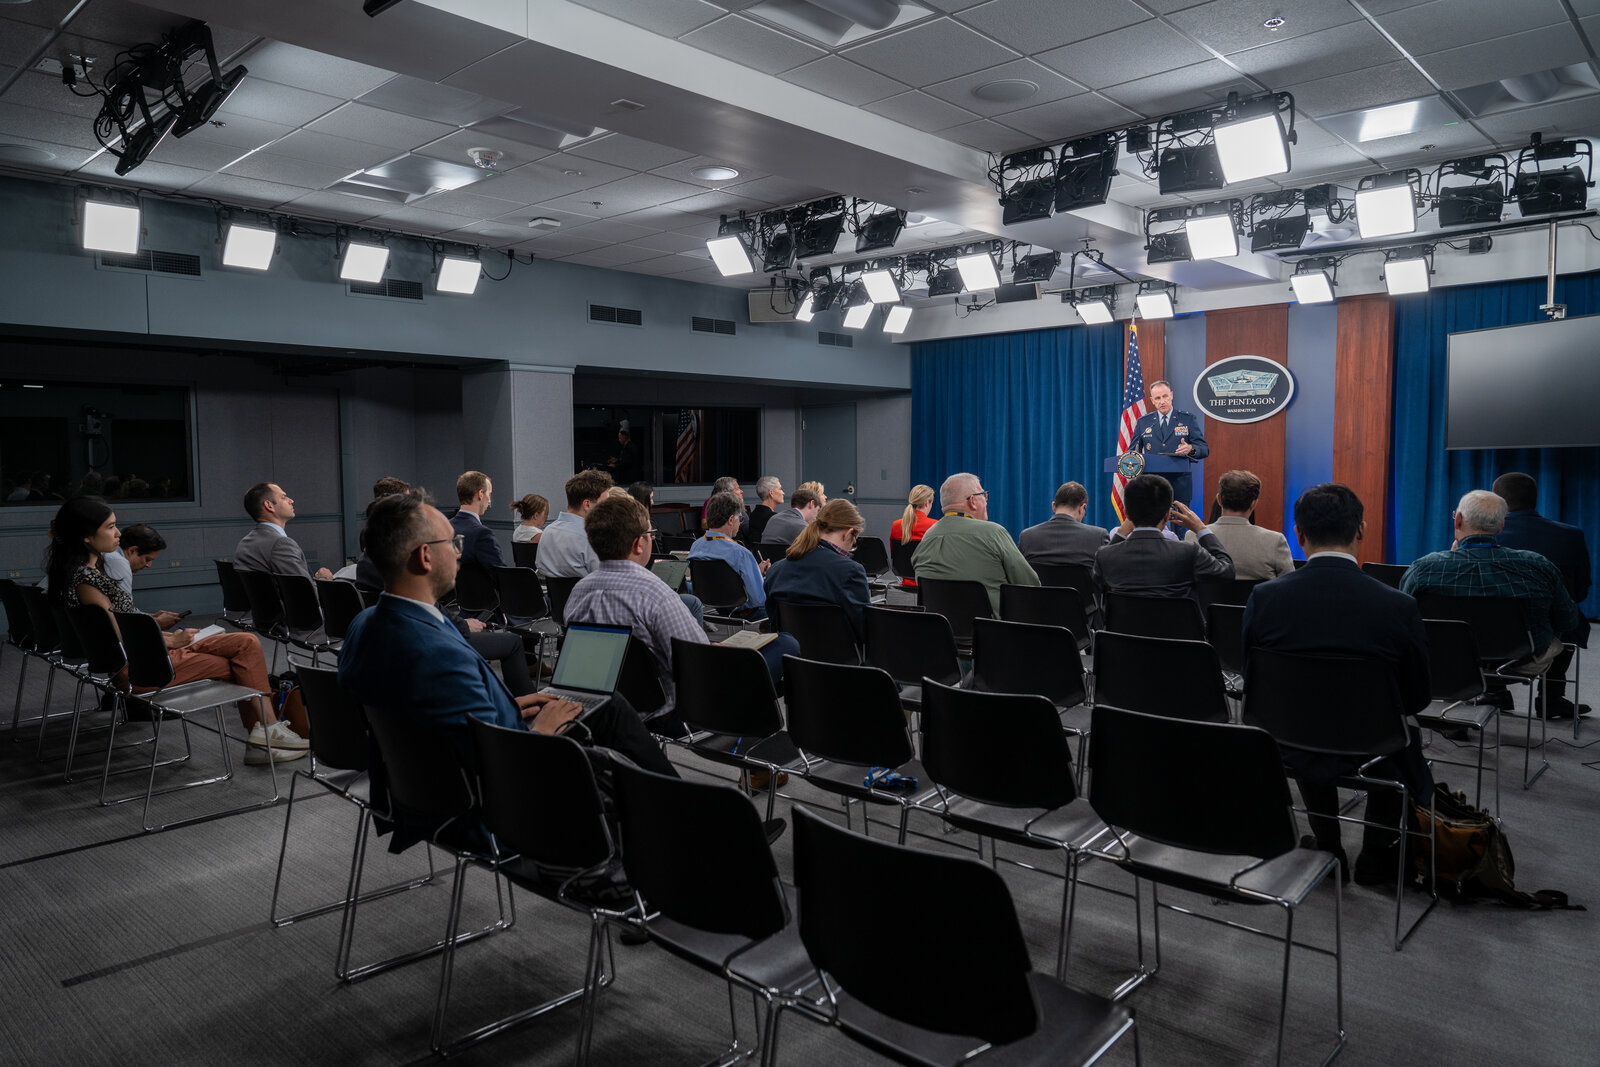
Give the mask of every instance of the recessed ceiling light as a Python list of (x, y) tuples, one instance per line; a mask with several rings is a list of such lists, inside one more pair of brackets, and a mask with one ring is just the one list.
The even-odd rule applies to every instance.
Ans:
[(1270, 31), (1276, 31), (1282, 28), (1286, 25), (1286, 20), (1278, 16), (1267, 18), (1261, 25)]
[[(56, 158), (55, 154), (39, 147), (16, 144), (0, 144), (0, 161), (38, 164), (48, 162)], [(0, 2), (10, 2), (10, 0), (0, 0)]]
[(709, 165), (696, 168), (691, 171), (692, 176), (699, 179), (709, 181), (723, 181), (730, 180), (739, 176), (739, 170), (723, 165)]
[(1025, 79), (1001, 79), (976, 86), (970, 93), (978, 99), (994, 103), (1005, 103), (1021, 101), (1036, 95), (1039, 90), (1039, 84)]
[(567, 176), (584, 176), (584, 171), (573, 169), (564, 169), (562, 173)]

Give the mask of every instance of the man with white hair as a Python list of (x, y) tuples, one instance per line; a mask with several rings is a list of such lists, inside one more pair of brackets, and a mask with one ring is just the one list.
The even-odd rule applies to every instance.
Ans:
[(784, 505), (786, 497), (779, 477), (772, 475), (760, 477), (756, 483), (757, 505), (749, 512), (748, 529), (748, 538), (751, 543), (762, 541), (766, 524)]
[(1524, 600), (1536, 653), (1514, 670), (1535, 675), (1562, 653), (1560, 633), (1581, 626), (1583, 618), (1567, 591), (1559, 567), (1536, 552), (1504, 547), (1497, 538), (1504, 526), (1508, 507), (1504, 498), (1483, 489), (1464, 494), (1453, 514), (1455, 540), (1450, 550), (1431, 553), (1413, 562), (1402, 579), (1401, 590), (1414, 596), (1426, 593), (1464, 597), (1506, 597)]
[(941, 485), (940, 496), (943, 518), (928, 530), (913, 553), (912, 561), (918, 578), (978, 581), (986, 587), (995, 617), (999, 616), (1000, 587), (1004, 584), (1035, 586), (1041, 584), (1037, 574), (1023, 556), (1004, 527), (987, 520), (988, 491), (983, 489), (979, 477), (970, 473), (959, 473), (949, 476)]

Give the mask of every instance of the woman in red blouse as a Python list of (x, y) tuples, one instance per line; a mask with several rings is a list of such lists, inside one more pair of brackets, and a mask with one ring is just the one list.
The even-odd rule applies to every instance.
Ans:
[[(908, 496), (908, 504), (902, 517), (893, 522), (891, 528), (891, 546), (904, 541), (918, 542), (937, 520), (930, 518), (929, 513), (934, 497), (934, 491), (930, 486), (919, 484), (912, 488)], [(915, 587), (914, 579), (903, 579), (903, 585)]]

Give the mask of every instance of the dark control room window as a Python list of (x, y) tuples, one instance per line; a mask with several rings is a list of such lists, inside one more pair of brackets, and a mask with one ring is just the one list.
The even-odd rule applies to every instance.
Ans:
[[(761, 457), (760, 408), (604, 406), (579, 405), (574, 410), (575, 452), (578, 469), (608, 469), (621, 485), (642, 479), (656, 485), (708, 484), (724, 474), (752, 483), (758, 477)], [(630, 436), (626, 446), (619, 438), (619, 430), (626, 427)]]

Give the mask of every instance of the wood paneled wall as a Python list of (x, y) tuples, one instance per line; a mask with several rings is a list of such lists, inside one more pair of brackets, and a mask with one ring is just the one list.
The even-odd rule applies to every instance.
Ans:
[(1387, 294), (1374, 294), (1340, 299), (1338, 309), (1333, 479), (1350, 487), (1365, 504), (1366, 535), (1359, 554), (1361, 561), (1383, 562), (1391, 435), (1393, 376), (1393, 307)]
[(1163, 320), (1148, 321), (1140, 321), (1138, 329), (1141, 370), (1147, 396), (1151, 383), (1165, 378), (1165, 357), (1164, 340), (1165, 324)]
[[(1262, 524), (1272, 527), (1283, 513), (1285, 469), (1284, 449), (1286, 418), (1280, 414), (1259, 422), (1236, 424), (1206, 418), (1204, 425), (1210, 452), (1206, 461), (1202, 519), (1208, 515), (1220, 475), (1232, 469), (1250, 470), (1261, 479), (1262, 489), (1256, 510)], [(1227, 358), (1240, 355), (1256, 355), (1287, 365), (1288, 322), (1287, 304), (1206, 312), (1206, 366)], [(1193, 407), (1193, 397), (1175, 390), (1175, 408)]]

